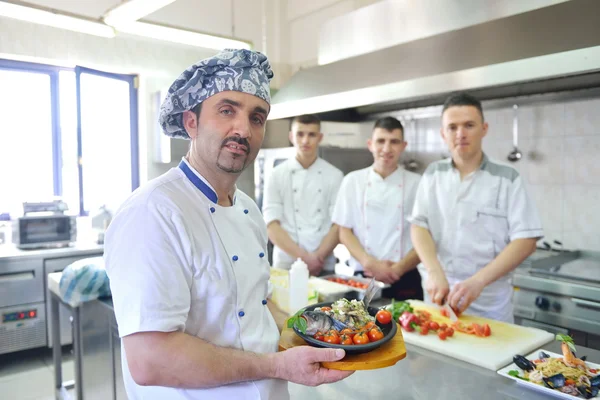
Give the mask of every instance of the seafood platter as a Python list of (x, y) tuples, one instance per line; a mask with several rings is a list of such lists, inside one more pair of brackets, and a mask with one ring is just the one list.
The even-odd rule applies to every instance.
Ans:
[(397, 325), (392, 320), (390, 311), (369, 307), (365, 309), (363, 301), (350, 300), (343, 298), (332, 303), (328, 302), (317, 304), (307, 307), (297, 314), (296, 319), (291, 322), (292, 327), (296, 334), (305, 340), (307, 344), (317, 347), (342, 348), (349, 354), (357, 354), (371, 351), (379, 347), (393, 338), (397, 331)]
[(557, 397), (568, 399), (581, 398), (590, 399), (599, 398), (600, 382), (600, 365), (587, 361), (585, 356), (578, 358), (575, 352), (576, 348), (571, 337), (559, 334), (556, 338), (563, 343), (561, 345), (562, 355), (543, 350), (531, 354), (526, 357), (522, 355), (515, 355), (512, 364), (498, 371), (499, 374), (514, 380), (521, 384)]

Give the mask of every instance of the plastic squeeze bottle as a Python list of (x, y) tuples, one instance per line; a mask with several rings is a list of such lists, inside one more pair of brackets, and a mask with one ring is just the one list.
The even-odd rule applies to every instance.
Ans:
[(299, 257), (292, 265), (289, 272), (289, 296), (290, 294), (289, 304), (290, 312), (295, 313), (300, 309), (306, 306), (308, 302), (308, 287), (309, 273), (307, 265)]

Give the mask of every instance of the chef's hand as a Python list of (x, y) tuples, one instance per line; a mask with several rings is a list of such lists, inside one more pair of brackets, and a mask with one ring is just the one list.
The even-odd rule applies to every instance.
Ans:
[(321, 366), (320, 362), (329, 362), (341, 360), (345, 355), (345, 351), (341, 349), (328, 349), (316, 348), (308, 346), (300, 346), (291, 348), (282, 352), (274, 353), (275, 363), (275, 377), (284, 380), (308, 386), (316, 386), (326, 383), (332, 383), (343, 379), (351, 375), (355, 371), (344, 371), (328, 369)]
[(448, 304), (458, 313), (462, 313), (469, 307), (471, 303), (479, 297), (485, 286), (479, 279), (473, 276), (465, 280), (454, 285), (448, 296)]
[(377, 280), (388, 284), (392, 284), (397, 281), (400, 277), (398, 273), (392, 268), (393, 262), (386, 260), (378, 260), (371, 256), (367, 261), (364, 266), (364, 274), (369, 277), (373, 277)]
[(443, 301), (449, 293), (449, 285), (443, 270), (439, 269), (428, 271), (427, 279), (425, 285), (425, 289), (429, 296), (432, 302), (439, 305), (442, 305)]
[(301, 258), (307, 265), (310, 275), (315, 275), (313, 276), (319, 275), (324, 265), (324, 261), (322, 257), (315, 253), (306, 252)]

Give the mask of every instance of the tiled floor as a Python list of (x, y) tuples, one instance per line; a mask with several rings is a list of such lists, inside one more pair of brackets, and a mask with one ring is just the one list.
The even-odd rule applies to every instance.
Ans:
[[(25, 351), (0, 355), (0, 398), (4, 400), (54, 400), (54, 368), (52, 358), (52, 350), (47, 348), (41, 348)], [(71, 353), (71, 346), (64, 346), (63, 351), (63, 365), (62, 369), (63, 381), (73, 380), (74, 368), (73, 357)], [(69, 394), (75, 399), (74, 391), (70, 389)]]

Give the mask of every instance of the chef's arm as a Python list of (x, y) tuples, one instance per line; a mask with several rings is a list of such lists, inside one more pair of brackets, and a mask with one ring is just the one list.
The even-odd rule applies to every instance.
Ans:
[(123, 337), (123, 343), (130, 372), (134, 381), (140, 386), (160, 386), (182, 388), (210, 388), (240, 382), (268, 379), (281, 379), (312, 386), (324, 383), (336, 381), (351, 374), (346, 371), (336, 371), (319, 368), (319, 361), (335, 361), (344, 357), (344, 352), (336, 349), (318, 349), (307, 346), (301, 346), (282, 352), (261, 354), (235, 349), (216, 346), (199, 338), (179, 331), (171, 332), (140, 332)]
[(339, 230), (337, 224), (332, 224), (330, 229), (326, 236), (324, 237), (316, 251), (317, 254), (324, 259), (328, 257), (332, 252), (339, 242)]
[(473, 277), (481, 282), (484, 287), (494, 282), (507, 274), (516, 268), (528, 257), (534, 252), (536, 248), (537, 238), (524, 238), (514, 240), (509, 243), (498, 256), (487, 265), (476, 273)]
[(339, 239), (342, 244), (345, 245), (348, 250), (354, 259), (355, 259), (364, 267), (370, 263), (374, 258), (364, 249), (359, 240), (353, 232), (351, 228), (347, 228), (339, 225)]
[(268, 224), (267, 229), (268, 235), (273, 244), (282, 250), (291, 257), (295, 259), (298, 258), (302, 258), (306, 255), (306, 251), (296, 244), (285, 230), (281, 226), (280, 222), (278, 220), (274, 220)]
[(393, 265), (394, 270), (398, 273), (399, 276), (402, 276), (408, 272), (416, 268), (420, 261), (420, 259), (417, 253), (413, 247), (406, 255), (406, 256)]
[(418, 257), (428, 271), (443, 272), (443, 269), (438, 259), (435, 243), (429, 230), (418, 225), (412, 224), (411, 227), (411, 238), (414, 248)]

